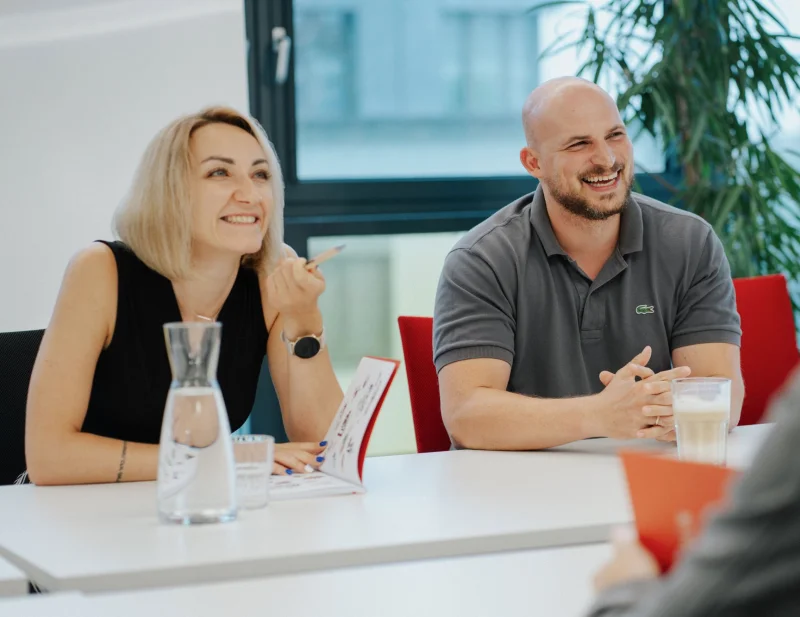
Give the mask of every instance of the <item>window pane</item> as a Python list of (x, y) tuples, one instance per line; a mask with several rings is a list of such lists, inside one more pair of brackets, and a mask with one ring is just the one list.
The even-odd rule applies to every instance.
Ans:
[[(573, 7), (560, 7), (536, 14), (526, 12), (537, 0), (506, 0), (494, 3), (465, 0), (351, 0), (346, 3), (324, 3), (319, 0), (295, 0), (295, 62), (298, 177), (302, 179), (345, 179), (435, 177), (481, 177), (525, 175), (517, 157), (524, 140), (519, 114), (527, 94), (549, 76), (574, 74), (580, 62), (572, 51), (539, 63), (538, 55), (569, 27), (580, 25)], [(643, 137), (637, 141), (637, 159), (651, 171), (663, 170), (662, 157), (653, 141)]]
[[(778, 116), (779, 131), (768, 131), (767, 135), (772, 135), (771, 145), (777, 149), (796, 166), (800, 163), (792, 151), (797, 152), (797, 145), (800, 138), (800, 108), (790, 100), (790, 106), (784, 109)], [(771, 10), (793, 35), (800, 33), (800, 4), (794, 0), (775, 0), (776, 10), (768, 3), (764, 6)], [(786, 49), (796, 57), (800, 56), (800, 41), (792, 39), (784, 39), (782, 42)], [(754, 109), (753, 116), (758, 117)]]
[[(396, 318), (401, 315), (432, 316), (436, 289), (444, 257), (463, 233), (454, 233), (418, 234), (384, 236), (320, 237), (309, 239), (309, 254), (314, 255), (337, 244), (346, 243), (346, 250), (321, 266), (326, 280), (326, 290), (320, 299), (320, 307), (324, 315), (326, 335), (335, 372), (343, 388), (347, 387), (361, 358), (368, 354), (404, 360)], [(376, 455), (416, 452), (405, 367), (402, 363), (381, 411), (371, 438), (368, 455)]]

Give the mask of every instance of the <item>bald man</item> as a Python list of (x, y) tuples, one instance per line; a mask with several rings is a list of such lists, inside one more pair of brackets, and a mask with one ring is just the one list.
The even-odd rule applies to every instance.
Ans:
[(540, 182), (535, 192), (516, 200), (466, 234), (447, 256), (438, 287), (434, 315), (434, 362), (438, 372), (443, 419), (455, 447), (507, 450), (541, 449), (591, 437), (675, 439), (669, 381), (685, 376), (720, 376), (732, 379), (731, 429), (738, 422), (744, 391), (739, 364), (740, 325), (729, 267), (721, 244), (710, 225), (698, 217), (631, 191), (634, 174), (633, 147), (613, 99), (597, 85), (578, 78), (561, 78), (544, 83), (530, 94), (522, 114), (527, 145), (520, 152), (521, 164)]

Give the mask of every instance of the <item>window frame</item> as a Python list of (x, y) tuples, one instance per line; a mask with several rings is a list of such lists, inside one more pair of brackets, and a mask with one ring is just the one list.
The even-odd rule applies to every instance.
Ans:
[[(295, 110), (294, 49), (290, 56), (288, 79), (283, 85), (276, 84), (273, 77), (277, 58), (272, 49), (271, 28), (281, 26), (294, 41), (293, 0), (245, 0), (245, 16), (248, 45), (248, 72), (251, 114), (261, 122), (273, 142), (283, 169), (286, 189), (285, 240), (301, 255), (307, 256), (307, 238), (319, 236), (447, 232), (469, 229), (512, 201), (536, 189), (537, 181), (528, 176), (388, 179), (299, 180), (297, 176), (297, 132)], [(642, 193), (667, 202), (670, 196), (660, 183), (646, 174), (637, 174), (636, 178)], [(672, 184), (676, 179), (667, 171), (662, 176)]]

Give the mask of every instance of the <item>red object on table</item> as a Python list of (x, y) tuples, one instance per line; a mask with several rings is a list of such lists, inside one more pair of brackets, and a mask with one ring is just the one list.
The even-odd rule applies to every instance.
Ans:
[(621, 451), (620, 455), (626, 474), (639, 540), (653, 554), (664, 572), (669, 570), (676, 559), (680, 548), (701, 530), (709, 513), (717, 508), (724, 507), (729, 484), (741, 473), (733, 469), (719, 466), (681, 461), (674, 458), (635, 451)]

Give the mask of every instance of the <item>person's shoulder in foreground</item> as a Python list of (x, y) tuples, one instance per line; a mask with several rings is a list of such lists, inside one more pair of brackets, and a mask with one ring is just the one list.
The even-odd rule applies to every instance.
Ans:
[(627, 555), (627, 564), (619, 555), (600, 575), (607, 578), (612, 567), (617, 567), (616, 585), (607, 587), (600, 595), (589, 613), (590, 617), (709, 617), (716, 614), (731, 617), (788, 617), (800, 614), (800, 500), (800, 457), (797, 453), (797, 445), (800, 441), (800, 370), (796, 370), (771, 408), (769, 419), (775, 423), (752, 465), (734, 485), (729, 506), (710, 520), (702, 533), (667, 577), (656, 578), (641, 565), (648, 554), (636, 543), (621, 548)]

